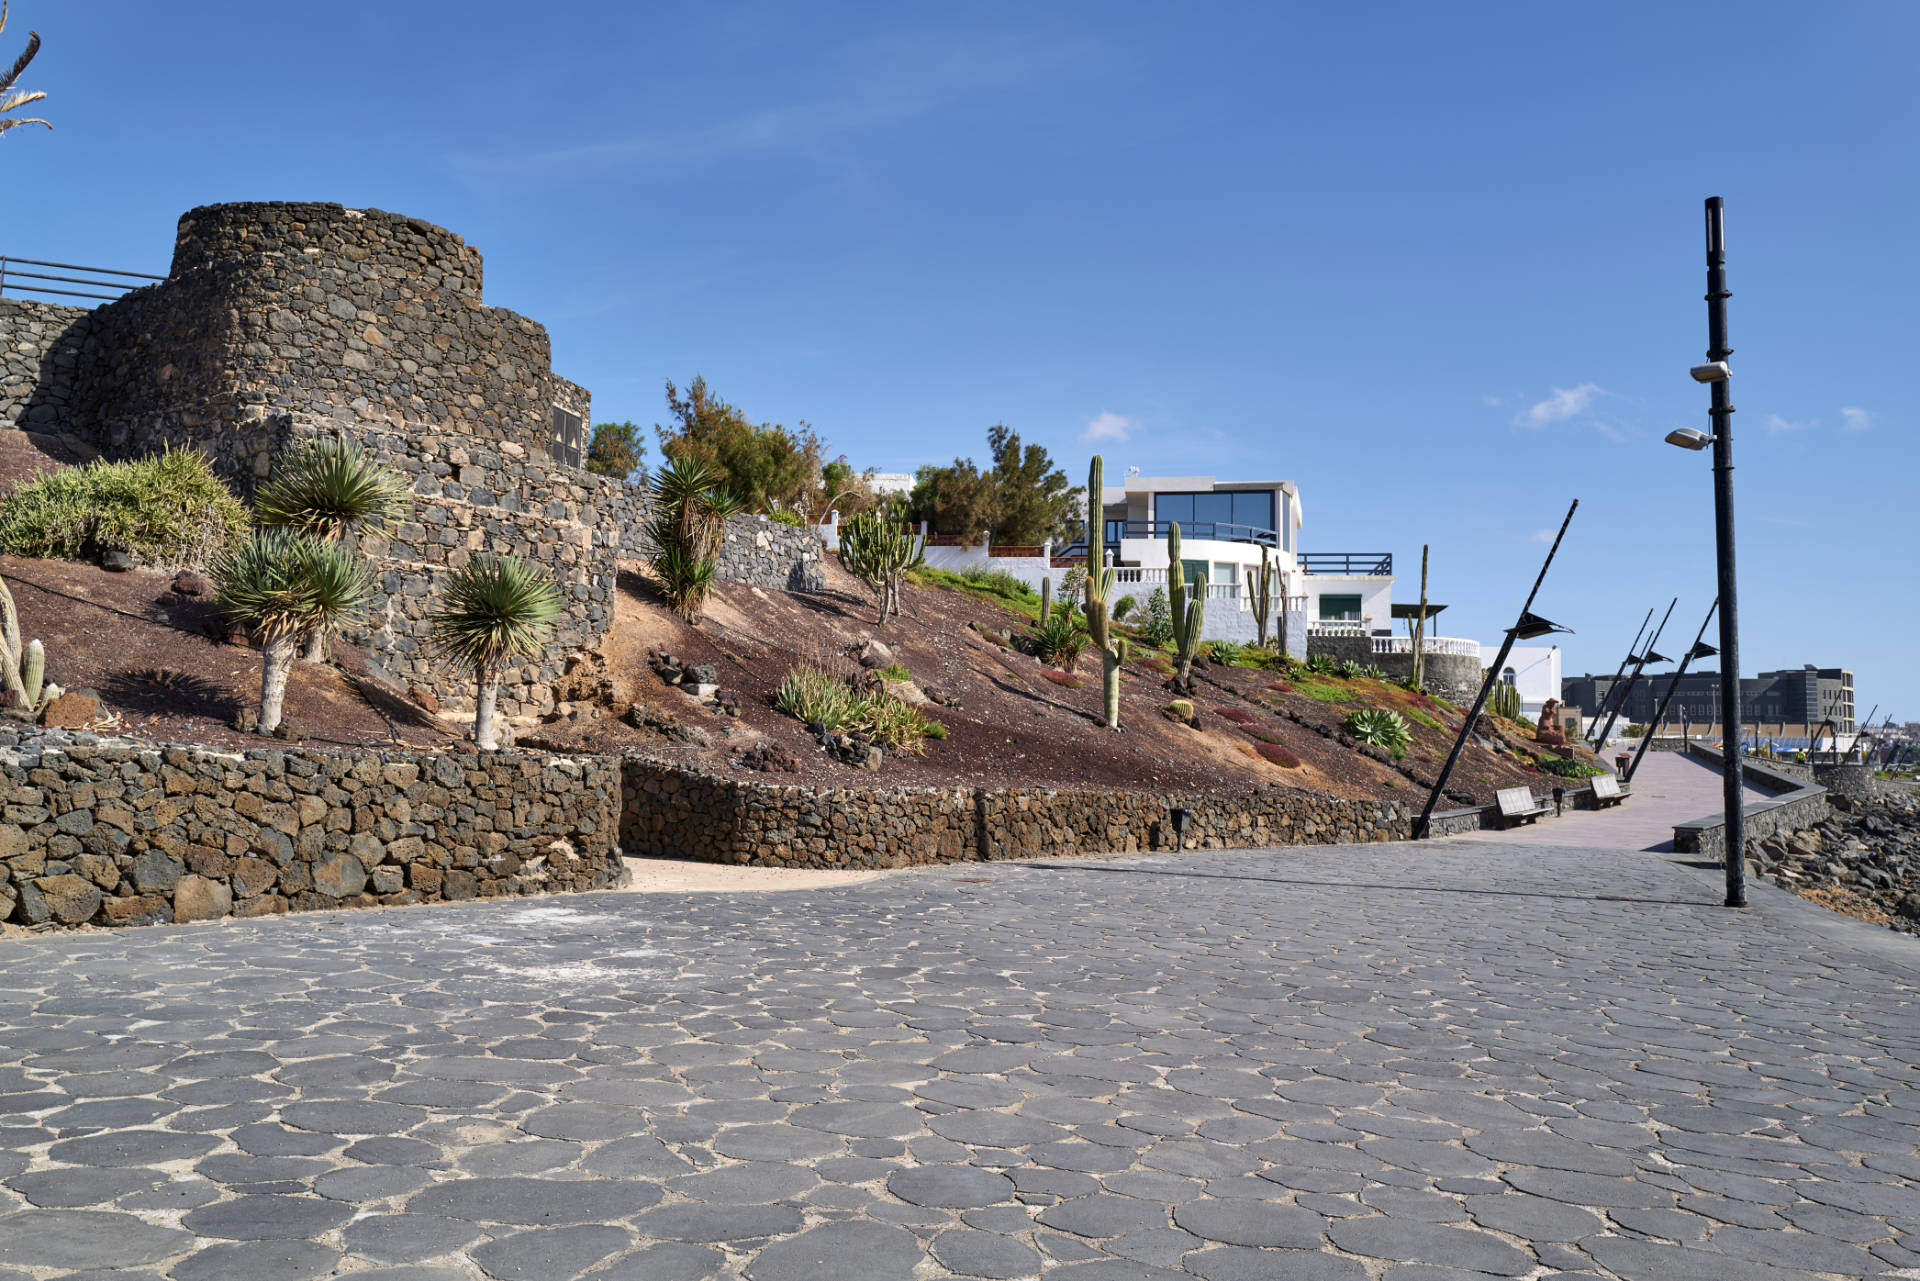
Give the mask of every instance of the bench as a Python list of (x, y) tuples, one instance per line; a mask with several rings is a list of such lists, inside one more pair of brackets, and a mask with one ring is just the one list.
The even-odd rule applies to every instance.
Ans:
[(1552, 806), (1548, 803), (1536, 801), (1529, 788), (1523, 786), (1497, 790), (1496, 798), (1502, 826), (1510, 827), (1518, 823), (1535, 821), (1542, 815), (1551, 812)]
[(1592, 788), (1597, 808), (1603, 808), (1622, 803), (1631, 793), (1631, 789), (1622, 787), (1617, 776), (1611, 775), (1599, 775), (1592, 778)]

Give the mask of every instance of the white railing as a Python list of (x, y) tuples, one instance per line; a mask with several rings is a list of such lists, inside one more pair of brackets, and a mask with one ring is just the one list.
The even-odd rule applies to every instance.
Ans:
[[(1462, 656), (1478, 658), (1480, 654), (1479, 642), (1469, 639), (1433, 636), (1424, 638), (1422, 644), (1423, 653)], [(1373, 637), (1372, 650), (1375, 654), (1413, 654), (1413, 638), (1403, 636)]]
[(1372, 620), (1370, 616), (1358, 619), (1310, 619), (1307, 623), (1308, 635), (1363, 637), (1368, 636), (1372, 629)]
[[(1166, 587), (1168, 580), (1168, 569), (1160, 568), (1114, 567), (1114, 579), (1117, 589), (1131, 586)], [(1243, 585), (1238, 583), (1209, 583), (1205, 585), (1205, 600), (1210, 601), (1233, 601), (1242, 611), (1251, 610), (1251, 600), (1245, 596)]]

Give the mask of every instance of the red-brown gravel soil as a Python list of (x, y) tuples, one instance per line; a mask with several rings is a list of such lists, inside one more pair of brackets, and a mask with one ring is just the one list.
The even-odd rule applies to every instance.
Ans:
[[(753, 774), (764, 781), (821, 784), (1087, 787), (1240, 793), (1259, 787), (1308, 790), (1349, 798), (1396, 796), (1418, 805), (1460, 725), (1458, 713), (1390, 683), (1196, 665), (1196, 729), (1167, 712), (1174, 694), (1161, 656), (1137, 657), (1122, 669), (1121, 733), (1103, 728), (1098, 654), (1088, 652), (1069, 675), (1005, 643), (1027, 621), (991, 600), (935, 586), (907, 585), (904, 616), (876, 630), (872, 597), (829, 561), (826, 591), (803, 596), (720, 582), (697, 628), (663, 608), (639, 565), (622, 566), (614, 627), (599, 655), (622, 695), (662, 722), (705, 730), (706, 747), (589, 707), (551, 723), (515, 727), (526, 746), (556, 750), (640, 751), (723, 772), (757, 744), (777, 745), (797, 763), (797, 771)], [(257, 650), (225, 643), (211, 602), (174, 592), (172, 575), (145, 571), (110, 573), (90, 565), (0, 557), (27, 635), (46, 642), (50, 680), (99, 693), (106, 717), (101, 731), (240, 749), (269, 741), (230, 728), (237, 710), (257, 705), (260, 659)], [(833, 760), (771, 699), (782, 678), (799, 661), (854, 673), (848, 650), (876, 635), (914, 678), (900, 690), (948, 729), (920, 755), (890, 753), (880, 771), (858, 770)], [(369, 673), (362, 652), (337, 643), (332, 666), (298, 666), (287, 692), (287, 716), (318, 746), (458, 746), (466, 733), (464, 716), (434, 717)], [(1398, 763), (1373, 758), (1345, 740), (1338, 727), (1347, 712), (1363, 706), (1393, 706), (1410, 720), (1416, 740)], [(39, 472), (85, 460), (89, 452), (64, 439), (0, 431), (0, 493)], [(1449, 787), (1484, 804), (1498, 787), (1526, 784), (1543, 791), (1554, 779), (1473, 742)], [(647, 660), (654, 649), (718, 666), (720, 686), (738, 696), (739, 717), (727, 717), (658, 679)]]

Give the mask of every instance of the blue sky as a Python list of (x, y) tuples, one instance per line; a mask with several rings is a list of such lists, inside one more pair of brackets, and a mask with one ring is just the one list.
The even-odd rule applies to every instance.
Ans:
[(1706, 393), (1685, 376), (1705, 350), (1701, 199), (1727, 198), (1745, 660), (1748, 671), (1813, 662), (1854, 668), (1861, 704), (1920, 719), (1915, 529), (1916, 100), (1908, 88), (1920, 8), (1907, 4), (1684, 6), (622, 4), (350, 1), (322, 8), (206, 0), (14, 0), (6, 56), (35, 27), (47, 42), (28, 78), (57, 128), (0, 137), (8, 190), (0, 253), (164, 272), (177, 215), (198, 203), (310, 198), (401, 211), (452, 227), (485, 253), (487, 298), (548, 325), (559, 371), (594, 390), (596, 419), (661, 420), (663, 380), (701, 374), (759, 420), (809, 422), (858, 465), (896, 471), (970, 452), (998, 420), (1047, 445), (1076, 479), (1097, 447), (1110, 468), (1295, 480), (1304, 492), (1307, 550), (1393, 550), (1410, 599), (1426, 541), (1448, 633), (1491, 637), (1510, 620), (1570, 499), (1583, 502), (1538, 607), (1569, 626), (1567, 671), (1611, 670), (1649, 604), (1680, 595), (1675, 625), (1690, 635), (1714, 590), (1708, 463), (1660, 443), (1673, 426), (1706, 427)]

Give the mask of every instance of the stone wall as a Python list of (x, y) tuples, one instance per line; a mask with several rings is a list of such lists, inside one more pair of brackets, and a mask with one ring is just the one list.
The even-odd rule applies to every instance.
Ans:
[(74, 397), (74, 383), (92, 312), (86, 308), (45, 303), (29, 299), (0, 296), (0, 427), (48, 431), (58, 430)]
[(589, 889), (615, 884), (625, 876), (615, 843), (620, 791), (619, 762), (611, 758), (260, 750), (239, 753), (11, 731), (0, 734), (0, 774), (7, 800), (0, 817), (0, 920), (36, 926), (126, 925)]
[[(1800, 832), (1816, 826), (1832, 814), (1827, 789), (1775, 771), (1750, 759), (1743, 761), (1743, 774), (1749, 785), (1776, 793), (1770, 799), (1747, 805), (1744, 811), (1746, 841), (1750, 855), (1754, 846), (1772, 835)], [(1724, 814), (1716, 813), (1674, 826), (1674, 845), (1676, 852), (1705, 854), (1725, 859), (1726, 849)], [(1687, 746), (1688, 753), (1718, 768), (1724, 762), (1721, 750), (1695, 741)]]
[[(1470, 706), (1484, 680), (1484, 670), (1478, 656), (1454, 655), (1428, 652), (1424, 658), (1423, 690), (1430, 695), (1444, 698), (1462, 708)], [(1307, 656), (1327, 655), (1338, 661), (1350, 661), (1379, 668), (1390, 681), (1405, 682), (1412, 679), (1414, 657), (1409, 653), (1374, 653), (1371, 637), (1310, 634), (1307, 643)]]
[[(477, 552), (519, 555), (547, 568), (562, 590), (566, 611), (546, 652), (505, 676), (501, 709), (508, 718), (543, 714), (553, 706), (552, 685), (570, 654), (599, 646), (610, 626), (618, 560), (646, 557), (647, 496), (633, 485), (556, 463), (548, 451), (555, 405), (591, 422), (591, 394), (551, 371), (549, 335), (537, 322), (483, 303), (481, 254), (451, 232), (403, 215), (324, 204), (242, 203), (197, 208), (180, 219), (170, 277), (91, 311), (4, 300), (0, 308), (0, 350), (20, 349), (1, 366), (0, 404), (40, 429), (71, 431), (115, 458), (144, 455), (171, 443), (196, 447), (245, 493), (287, 447), (320, 436), (345, 436), (406, 475), (417, 498), (415, 517), (391, 538), (365, 544), (380, 573), (370, 628), (352, 639), (370, 649), (391, 680), (430, 689), (449, 711), (472, 705), (467, 676), (424, 658), (427, 622), (446, 574)], [(769, 588), (810, 592), (822, 586), (819, 541), (809, 532), (749, 517), (729, 522), (717, 575)]]
[(624, 762), (621, 842), (628, 852), (734, 864), (822, 868), (878, 868), (1065, 854), (1123, 852), (1175, 848), (1170, 814), (1175, 805), (1189, 809), (1184, 848), (1239, 848), (1296, 844), (1366, 842), (1406, 839), (1411, 814), (1403, 803), (1344, 800), (1274, 788), (1241, 798), (1069, 790), (905, 787), (864, 789), (771, 785), (703, 773), (645, 758), (631, 757)]

